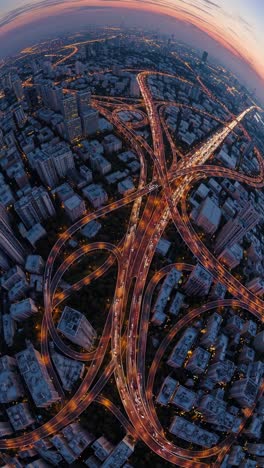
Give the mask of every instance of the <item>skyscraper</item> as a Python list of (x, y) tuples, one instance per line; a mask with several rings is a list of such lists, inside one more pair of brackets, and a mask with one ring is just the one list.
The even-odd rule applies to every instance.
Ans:
[(60, 110), (64, 118), (64, 138), (71, 142), (79, 138), (82, 134), (81, 124), (81, 120), (78, 114), (78, 108), (76, 95), (67, 95), (63, 97), (61, 102), (61, 106)]
[(258, 213), (254, 209), (250, 203), (247, 203), (245, 207), (237, 214), (236, 218), (229, 220), (223, 227), (219, 233), (216, 239), (215, 251), (217, 255), (222, 252), (223, 248), (229, 247), (236, 243), (239, 243), (247, 232), (252, 229), (258, 224), (260, 217)]

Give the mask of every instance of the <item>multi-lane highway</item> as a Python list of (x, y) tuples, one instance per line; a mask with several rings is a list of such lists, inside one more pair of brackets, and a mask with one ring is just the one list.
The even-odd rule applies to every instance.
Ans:
[[(74, 420), (94, 401), (103, 405), (110, 410), (133, 436), (144, 441), (149, 448), (166, 460), (178, 466), (193, 467), (208, 467), (208, 457), (216, 457), (215, 466), (219, 466), (226, 452), (237, 435), (228, 436), (218, 445), (210, 449), (195, 451), (184, 449), (168, 440), (156, 414), (153, 398), (153, 385), (160, 362), (170, 343), (180, 330), (207, 311), (226, 306), (239, 306), (255, 316), (258, 320), (263, 321), (264, 302), (247, 289), (218, 261), (197, 236), (190, 222), (186, 207), (186, 200), (191, 187), (198, 181), (208, 177), (227, 177), (244, 183), (255, 188), (262, 188), (264, 169), (262, 157), (258, 151), (259, 174), (253, 177), (218, 166), (206, 164), (228, 136), (242, 123), (245, 116), (254, 112), (258, 108), (253, 105), (236, 116), (230, 115), (231, 119), (227, 124), (219, 121), (220, 129), (186, 157), (180, 153), (167, 128), (164, 113), (166, 105), (181, 105), (176, 103), (156, 102), (151, 93), (148, 78), (156, 75), (176, 78), (172, 75), (140, 70), (137, 77), (142, 97), (138, 102), (108, 99), (93, 95), (92, 105), (114, 125), (117, 132), (137, 155), (141, 163), (141, 168), (138, 188), (132, 194), (90, 213), (75, 223), (61, 235), (52, 249), (47, 260), (44, 278), (44, 298), (45, 310), (42, 323), (41, 336), (42, 357), (48, 371), (64, 401), (63, 407), (51, 420), (33, 431), (16, 438), (0, 440), (0, 449), (9, 449), (32, 444), (39, 439), (55, 433)], [(201, 264), (226, 286), (234, 299), (213, 302), (188, 312), (169, 332), (160, 345), (147, 376), (145, 362), (152, 297), (158, 283), (170, 269), (172, 265), (156, 273), (148, 284), (147, 281), (150, 267), (158, 242), (171, 219), (185, 243)], [(53, 319), (53, 310), (70, 296), (72, 291), (76, 291), (105, 274), (116, 261), (118, 272), (113, 301), (102, 332), (95, 349), (87, 353), (78, 352), (67, 346), (57, 332)], [(87, 223), (130, 204), (132, 207), (126, 235), (118, 246), (103, 242), (95, 242), (81, 247), (61, 261), (59, 267), (54, 269), (69, 239)], [(62, 354), (87, 363), (87, 372), (79, 388), (70, 400), (66, 401), (57, 375), (51, 361), (48, 342), (51, 338)], [(58, 292), (58, 285), (64, 274), (83, 256), (94, 251), (107, 251), (110, 257), (99, 268), (64, 292)], [(113, 374), (126, 416), (111, 402), (100, 395), (105, 385)], [(138, 112), (144, 121), (137, 124), (126, 124), (120, 117), (120, 112), (125, 110)], [(135, 129), (143, 124), (151, 128), (153, 147), (135, 133)], [(170, 145), (172, 154), (172, 164), (168, 168), (163, 139), (165, 134)], [(147, 159), (152, 161), (152, 181), (147, 184)], [(197, 76), (198, 84), (212, 99), (212, 95)], [(191, 271), (192, 265), (174, 265), (181, 270)], [(101, 372), (99, 367), (108, 356), (108, 363)], [(140, 216), (143, 196), (148, 199)], [(246, 416), (240, 426), (241, 432), (246, 421)], [(76, 51), (67, 46), (73, 55)], [(146, 113), (138, 109), (144, 106)], [(177, 207), (181, 203), (181, 212)], [(132, 297), (131, 303), (127, 300)]]

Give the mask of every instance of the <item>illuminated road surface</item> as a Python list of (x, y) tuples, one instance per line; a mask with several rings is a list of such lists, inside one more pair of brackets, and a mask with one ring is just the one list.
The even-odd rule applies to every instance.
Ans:
[[(255, 178), (221, 167), (206, 164), (230, 133), (234, 131), (246, 115), (259, 109), (253, 105), (224, 125), (208, 140), (186, 156), (182, 155), (171, 137), (164, 118), (165, 105), (180, 105), (176, 103), (157, 102), (153, 99), (148, 84), (148, 76), (162, 75), (173, 78), (167, 74), (140, 71), (137, 77), (142, 97), (139, 101), (127, 104), (126, 100), (93, 96), (92, 105), (114, 125), (117, 131), (137, 155), (141, 163), (141, 168), (138, 189), (131, 194), (82, 218), (61, 235), (51, 251), (47, 260), (44, 278), (44, 296), (45, 312), (43, 317), (41, 333), (41, 349), (43, 359), (59, 393), (65, 398), (59, 381), (50, 358), (48, 342), (51, 338), (60, 351), (71, 358), (89, 363), (88, 371), (75, 394), (49, 422), (31, 432), (17, 438), (0, 440), (0, 449), (9, 449), (32, 444), (39, 439), (55, 433), (77, 418), (93, 401), (102, 404), (114, 414), (129, 433), (145, 442), (152, 451), (177, 466), (194, 467), (209, 466), (206, 460), (212, 456), (218, 456), (214, 466), (220, 466), (222, 460), (237, 435), (228, 435), (224, 441), (209, 449), (194, 451), (178, 447), (168, 440), (157, 417), (153, 397), (153, 385), (160, 362), (175, 335), (195, 319), (209, 310), (227, 306), (240, 306), (263, 322), (264, 303), (235, 279), (204, 245), (195, 232), (189, 220), (186, 207), (186, 198), (191, 188), (197, 181), (210, 177), (225, 177), (242, 182), (256, 188), (263, 188), (263, 157), (257, 152), (260, 171)], [(156, 286), (173, 265), (168, 266), (155, 274), (151, 281), (147, 284), (149, 270), (158, 242), (171, 219), (185, 243), (201, 264), (226, 286), (234, 299), (216, 301), (190, 311), (169, 330), (168, 334), (159, 346), (146, 380), (145, 358), (152, 298)], [(118, 273), (113, 301), (107, 317), (103, 331), (95, 350), (85, 353), (75, 351), (65, 344), (58, 334), (53, 321), (53, 310), (70, 296), (71, 292), (76, 291), (105, 274), (113, 264), (117, 264)], [(54, 272), (54, 265), (68, 240), (88, 222), (115, 211), (128, 204), (133, 204), (126, 235), (118, 246), (103, 242), (95, 242), (81, 247), (66, 258)], [(60, 280), (78, 259), (93, 251), (109, 251), (109, 257), (99, 268), (64, 292), (57, 292)], [(101, 395), (102, 390), (113, 374), (118, 391), (127, 417), (111, 402)], [(121, 122), (120, 112), (125, 110), (138, 111), (143, 121), (135, 124)], [(134, 130), (148, 123), (152, 132), (153, 149), (148, 145)], [(165, 134), (171, 146), (172, 160), (170, 167), (166, 161), (163, 138)], [(147, 169), (146, 156), (152, 160), (152, 181), (147, 184)], [(70, 51), (68, 56), (58, 61), (58, 65), (71, 58), (78, 49), (76, 44), (67, 47)], [(107, 354), (109, 343), (111, 347), (108, 365), (101, 372), (100, 367)], [(193, 265), (179, 264), (175, 268), (191, 271)], [(212, 95), (197, 76), (198, 81), (204, 92)], [(132, 302), (128, 304), (128, 295), (133, 283)], [(148, 198), (140, 217), (143, 196)], [(241, 423), (241, 432), (253, 409)], [(146, 107), (146, 113), (137, 110), (139, 105)], [(127, 309), (129, 314), (125, 331), (124, 324)], [(181, 204), (181, 214), (176, 206)]]

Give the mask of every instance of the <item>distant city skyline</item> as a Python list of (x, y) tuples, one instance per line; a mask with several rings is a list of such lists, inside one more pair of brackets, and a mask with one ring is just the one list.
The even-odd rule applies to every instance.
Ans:
[[(99, 7), (104, 10), (109, 10), (109, 7), (130, 8), (136, 11), (144, 11), (166, 15), (185, 23), (189, 23), (208, 35), (243, 62), (249, 66), (264, 83), (264, 64), (263, 60), (264, 36), (262, 26), (264, 14), (264, 3), (260, 0), (200, 0), (196, 1), (190, 0), (154, 0), (150, 1), (142, 0), (61, 0), (30, 0), (2, 0), (0, 8), (0, 36), (2, 40), (9, 37), (8, 33), (12, 32), (12, 44), (15, 44), (16, 32), (21, 28), (31, 25), (33, 33), (35, 24), (40, 21), (50, 20), (56, 17), (58, 24), (64, 15), (77, 13), (90, 15), (89, 8), (94, 7)], [(3, 53), (7, 49), (9, 54), (9, 45), (4, 44)], [(115, 12), (118, 21), (119, 12)], [(146, 23), (146, 27), (151, 26)]]

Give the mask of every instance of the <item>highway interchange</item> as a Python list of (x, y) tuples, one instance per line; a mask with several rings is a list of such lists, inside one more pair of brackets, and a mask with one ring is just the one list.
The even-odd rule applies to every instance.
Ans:
[[(259, 175), (252, 177), (223, 167), (206, 164), (212, 155), (222, 144), (228, 135), (241, 124), (245, 116), (259, 109), (255, 106), (250, 107), (237, 116), (230, 115), (229, 122), (219, 122), (221, 128), (187, 156), (183, 156), (170, 135), (164, 117), (165, 105), (181, 106), (177, 103), (155, 102), (148, 83), (149, 76), (163, 76), (175, 78), (171, 75), (150, 71), (138, 71), (137, 78), (142, 97), (136, 102), (125, 100), (93, 96), (92, 105), (115, 126), (116, 131), (137, 155), (141, 164), (139, 184), (137, 190), (121, 199), (90, 213), (76, 222), (59, 237), (48, 257), (44, 277), (44, 299), (45, 309), (41, 330), (41, 351), (44, 362), (64, 403), (59, 412), (48, 422), (33, 431), (12, 439), (0, 439), (0, 449), (18, 448), (29, 445), (60, 430), (75, 419), (94, 402), (100, 403), (111, 411), (134, 437), (141, 440), (154, 452), (172, 464), (187, 467), (208, 467), (208, 459), (215, 456), (212, 466), (219, 466), (230, 447), (243, 428), (248, 417), (252, 414), (253, 408), (244, 418), (238, 433), (230, 435), (215, 447), (198, 451), (187, 450), (177, 446), (167, 439), (156, 413), (153, 397), (153, 388), (156, 374), (163, 356), (176, 334), (207, 311), (229, 306), (241, 307), (263, 322), (264, 302), (248, 290), (218, 261), (202, 242), (191, 225), (187, 211), (186, 201), (190, 190), (197, 181), (210, 177), (228, 178), (242, 182), (253, 188), (262, 188), (264, 184), (264, 163), (261, 155), (256, 149), (259, 166)], [(226, 286), (233, 299), (212, 302), (195, 309), (188, 309), (184, 317), (175, 324), (160, 345), (147, 375), (145, 362), (152, 298), (157, 285), (173, 266), (180, 270), (191, 271), (193, 266), (186, 264), (169, 265), (156, 273), (147, 284), (147, 279), (151, 263), (158, 243), (167, 225), (172, 221), (182, 239), (199, 262), (219, 281)], [(113, 301), (96, 349), (85, 353), (75, 351), (65, 344), (58, 334), (53, 320), (53, 310), (68, 298), (70, 294), (104, 275), (114, 263), (119, 267)], [(63, 260), (56, 270), (55, 266), (68, 241), (88, 222), (114, 212), (129, 203), (132, 207), (126, 235), (118, 245), (104, 242), (95, 242), (79, 248)], [(48, 343), (51, 339), (62, 353), (74, 359), (86, 362), (88, 370), (79, 388), (71, 399), (67, 401), (51, 360)], [(65, 273), (83, 256), (96, 251), (105, 251), (109, 253), (108, 259), (96, 270), (63, 292), (58, 292), (59, 283)], [(112, 375), (113, 376), (127, 417), (111, 402), (100, 394)], [(141, 113), (142, 121), (134, 125), (121, 120), (119, 114), (121, 110), (130, 110)], [(153, 143), (152, 147), (134, 131), (149, 122)], [(164, 134), (170, 142), (172, 161), (168, 167), (164, 146)], [(152, 160), (152, 179), (149, 183), (147, 174), (148, 160)], [(196, 76), (199, 87), (211, 97), (211, 93), (203, 84), (200, 78)], [(99, 370), (111, 347), (109, 364)], [(71, 54), (77, 53), (75, 49), (68, 46)], [(146, 202), (141, 213), (143, 197)], [(145, 112), (139, 111), (144, 106)], [(59, 63), (65, 61), (65, 56)]]

